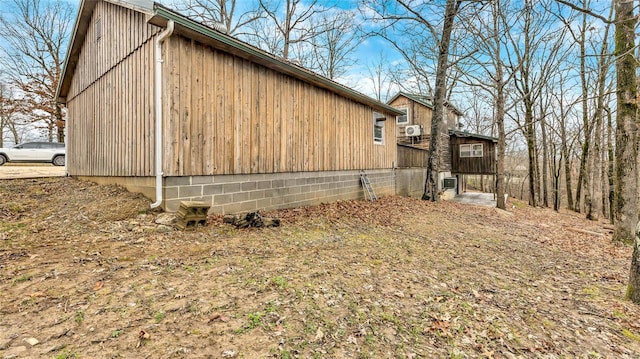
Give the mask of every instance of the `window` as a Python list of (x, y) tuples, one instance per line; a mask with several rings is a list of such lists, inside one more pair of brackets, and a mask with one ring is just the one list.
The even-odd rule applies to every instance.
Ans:
[(461, 144), (460, 147), (460, 157), (483, 157), (483, 144), (479, 143), (480, 144)]
[(98, 41), (101, 39), (102, 35), (102, 23), (100, 18), (98, 18), (95, 23), (95, 29), (96, 41)]
[(396, 124), (401, 125), (405, 125), (409, 123), (410, 122), (408, 108), (399, 108), (399, 112), (400, 111), (404, 112), (404, 115), (402, 115), (396, 116)]
[(385, 115), (378, 113), (374, 112), (373, 117), (373, 131), (374, 143), (377, 144), (384, 144), (384, 124), (386, 119)]

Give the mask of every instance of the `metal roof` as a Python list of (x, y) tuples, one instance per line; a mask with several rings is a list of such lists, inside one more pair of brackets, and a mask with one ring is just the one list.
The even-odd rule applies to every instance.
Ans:
[(489, 140), (493, 142), (498, 142), (498, 138), (495, 137), (478, 134), (476, 134), (464, 131), (453, 130), (449, 130), (449, 135), (455, 136), (458, 137), (475, 138), (480, 139)]

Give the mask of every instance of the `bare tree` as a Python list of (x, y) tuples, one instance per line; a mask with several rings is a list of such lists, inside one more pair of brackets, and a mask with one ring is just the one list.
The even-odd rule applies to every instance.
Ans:
[(608, 190), (602, 192), (604, 193), (608, 193), (607, 199), (609, 211), (608, 217), (611, 223), (615, 223), (614, 215), (615, 203), (615, 189), (614, 180), (615, 176), (614, 171), (615, 167), (614, 154), (614, 149), (613, 138), (614, 134), (612, 112), (607, 106), (605, 109), (607, 113), (607, 132), (606, 136), (607, 142), (607, 158), (608, 162), (607, 173), (608, 182), (606, 186)]
[(0, 147), (4, 147), (4, 142), (5, 132), (9, 133), (14, 143), (18, 143), (20, 139), (17, 126), (18, 116), (17, 102), (13, 95), (13, 93), (8, 85), (4, 82), (0, 82)]
[(468, 84), (477, 89), (481, 89), (490, 96), (490, 102), (493, 107), (493, 119), (498, 137), (496, 168), (496, 180), (497, 208), (506, 209), (506, 202), (504, 196), (506, 192), (505, 169), (506, 143), (505, 120), (505, 114), (508, 109), (506, 102), (506, 87), (516, 74), (516, 69), (508, 68), (505, 63), (503, 52), (510, 44), (504, 41), (504, 32), (511, 28), (507, 7), (499, 0), (490, 3), (485, 12), (480, 12), (478, 17), (474, 22), (475, 28), (470, 29), (478, 39), (478, 52), (474, 59), (477, 64), (486, 74), (486, 78), (478, 77), (468, 74), (470, 78)]
[(386, 102), (389, 98), (393, 89), (398, 86), (394, 79), (394, 71), (390, 68), (387, 55), (382, 51), (370, 61), (366, 64), (368, 75), (368, 79), (371, 83), (374, 93), (374, 97), (379, 101)]
[[(537, 205), (540, 172), (537, 153), (535, 104), (540, 100), (541, 92), (550, 76), (555, 73), (561, 61), (559, 59), (565, 35), (565, 29), (557, 29), (552, 27), (551, 13), (545, 10), (543, 4), (529, 0), (525, 0), (517, 18), (523, 19), (516, 26), (506, 33), (512, 45), (508, 54), (510, 68), (518, 68), (518, 74), (515, 78), (516, 89), (522, 103), (524, 120), (521, 129), (526, 140), (528, 151), (529, 173), (529, 204), (533, 206)], [(538, 114), (539, 118), (545, 114)]]
[[(570, 31), (573, 37), (575, 42), (579, 44), (580, 50), (580, 79), (582, 94), (581, 98), (583, 130), (584, 136), (582, 144), (582, 152), (580, 160), (580, 169), (577, 186), (574, 211), (581, 212), (582, 189), (585, 187), (585, 202), (591, 202), (590, 183), (590, 178), (587, 174), (590, 172), (588, 160), (591, 146), (590, 145), (593, 127), (589, 119), (588, 96), (588, 84), (586, 76), (586, 43), (587, 21), (587, 14), (582, 12), (582, 18), (579, 36)], [(582, 0), (582, 7), (587, 8), (588, 4), (588, 0)], [(571, 31), (571, 26), (566, 27)]]
[(542, 169), (540, 185), (542, 192), (542, 207), (549, 207), (549, 189), (548, 185), (549, 177), (549, 153), (551, 147), (548, 138), (549, 127), (547, 123), (547, 116), (546, 109), (550, 108), (550, 104), (552, 96), (550, 95), (548, 90), (543, 90), (540, 101), (538, 102), (539, 112), (539, 116), (541, 139), (542, 143), (540, 145), (542, 156)]
[[(571, 173), (572, 163), (572, 155), (574, 144), (577, 138), (578, 131), (573, 131), (570, 127), (569, 119), (574, 108), (570, 104), (568, 105), (569, 100), (566, 93), (571, 91), (566, 87), (570, 84), (566, 80), (565, 70), (558, 72), (555, 90), (552, 94), (554, 98), (554, 105), (555, 109), (552, 113), (554, 120), (554, 126), (549, 127), (556, 134), (559, 139), (560, 145), (560, 157), (564, 170), (567, 207), (573, 210), (572, 171)], [(556, 183), (556, 193), (559, 192), (559, 184)], [(559, 210), (559, 204), (554, 206), (554, 210)]]
[[(360, 8), (367, 26), (364, 32), (367, 36), (382, 38), (399, 54), (403, 57), (405, 63), (394, 66), (393, 76), (403, 91), (422, 94), (428, 97), (433, 97), (440, 45), (441, 32), (445, 8), (443, 2), (436, 2), (421, 0), (399, 0), (395, 1), (377, 0), (363, 0)], [(465, 72), (463, 60), (469, 56), (469, 49), (464, 42), (469, 40), (464, 28), (455, 26), (455, 21), (449, 41), (449, 65), (447, 66), (445, 99), (449, 100), (458, 87), (456, 85)], [(457, 17), (464, 17), (466, 12), (474, 13), (476, 2), (466, 1), (461, 1)], [(465, 12), (465, 8), (471, 9)]]
[(213, 27), (217, 24), (222, 24), (225, 28), (228, 34), (239, 36), (244, 35), (248, 25), (264, 16), (257, 5), (254, 9), (243, 10), (237, 5), (245, 3), (243, 1), (233, 0), (187, 0), (185, 1), (173, 0), (176, 9), (198, 18), (204, 24)]
[[(595, 107), (593, 124), (594, 128), (593, 150), (589, 159), (589, 172), (591, 188), (589, 190), (590, 195), (589, 200), (585, 200), (586, 210), (586, 217), (591, 220), (598, 220), (603, 213), (602, 168), (602, 138), (605, 110), (608, 100), (610, 91), (607, 87), (607, 76), (610, 72), (609, 40), (609, 34), (610, 22), (605, 24), (604, 34), (599, 52), (599, 58), (596, 70), (597, 75), (595, 92), (596, 96), (595, 101)], [(614, 16), (611, 8), (610, 17)]]
[(10, 5), (0, 17), (0, 35), (2, 47), (7, 55), (0, 58), (0, 63), (5, 69), (12, 85), (23, 95), (25, 113), (36, 123), (43, 123), (47, 131), (49, 141), (53, 141), (55, 135), (58, 142), (63, 142), (65, 121), (62, 105), (58, 104), (55, 98), (55, 94), (60, 77), (64, 60), (64, 50), (72, 19), (72, 8), (67, 2), (57, 1), (25, 0), (11, 0)]
[(324, 26), (317, 27), (312, 25), (313, 19), (329, 11), (331, 7), (324, 7), (319, 4), (319, 0), (313, 0), (306, 4), (299, 0), (259, 0), (260, 9), (265, 15), (265, 19), (251, 23), (252, 31), (250, 38), (253, 43), (269, 52), (279, 56), (286, 60), (290, 59), (301, 61), (298, 56), (308, 55), (304, 47), (300, 47), (304, 51), (296, 53), (294, 46), (308, 44), (312, 39), (328, 31), (328, 27)]
[[(438, 188), (439, 174), (441, 165), (440, 150), (440, 141), (443, 134), (442, 127), (447, 125), (444, 116), (444, 107), (446, 92), (446, 82), (447, 72), (449, 65), (449, 47), (455, 18), (458, 13), (462, 3), (461, 0), (447, 0), (439, 45), (438, 58), (433, 99), (434, 109), (431, 122), (431, 132), (430, 147), (425, 184), (425, 189), (422, 198), (424, 200), (438, 201)], [(429, 21), (418, 14), (414, 14), (425, 26), (433, 28)]]
[(310, 39), (311, 46), (314, 56), (309, 68), (328, 78), (334, 80), (343, 76), (356, 61), (352, 56), (355, 49), (358, 45), (358, 34), (356, 30), (356, 25), (354, 21), (355, 15), (354, 11), (348, 11), (342, 10), (338, 11), (334, 11), (322, 13), (318, 19), (311, 20), (311, 27), (319, 29), (326, 29)]
[[(440, 155), (443, 136), (448, 136), (444, 119), (444, 103), (448, 94), (447, 87), (448, 72), (453, 67), (450, 58), (450, 52), (455, 19), (459, 15), (463, 0), (447, 0), (444, 9), (435, 4), (419, 0), (398, 0), (394, 3), (377, 0), (366, 1), (363, 12), (370, 14), (370, 22), (381, 25), (374, 30), (370, 31), (370, 35), (377, 35), (387, 40), (404, 58), (412, 69), (420, 76), (420, 80), (428, 84), (430, 79), (434, 79), (433, 94), (433, 112), (431, 121), (430, 146), (425, 185), (425, 190), (422, 199), (438, 201), (438, 186), (441, 161)], [(434, 22), (429, 14), (444, 10), (441, 23)], [(425, 69), (431, 64), (435, 64), (435, 75)], [(426, 50), (429, 49), (436, 49), (435, 53)]]

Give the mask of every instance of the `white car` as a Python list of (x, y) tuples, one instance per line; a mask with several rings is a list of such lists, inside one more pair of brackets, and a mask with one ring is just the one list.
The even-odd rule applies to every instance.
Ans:
[(0, 148), (0, 166), (8, 162), (44, 162), (51, 163), (56, 166), (65, 166), (65, 147), (64, 143), (41, 142), (26, 142), (14, 146), (10, 148)]

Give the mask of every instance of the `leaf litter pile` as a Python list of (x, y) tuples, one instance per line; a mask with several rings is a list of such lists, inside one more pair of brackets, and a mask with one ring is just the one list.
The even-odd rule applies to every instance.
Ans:
[(66, 178), (0, 181), (0, 358), (172, 358), (480, 358), (640, 358), (640, 308), (623, 299), (632, 248), (611, 243), (611, 235), (604, 223), (585, 220), (578, 214), (531, 208), (510, 199), (508, 211), (445, 202), (433, 203), (402, 197), (386, 197), (376, 202), (352, 201), (264, 213), (283, 221), (278, 228), (238, 229), (222, 222), (222, 216), (210, 216), (207, 225), (181, 232), (161, 220), (167, 215), (148, 211), (149, 200), (118, 188)]

